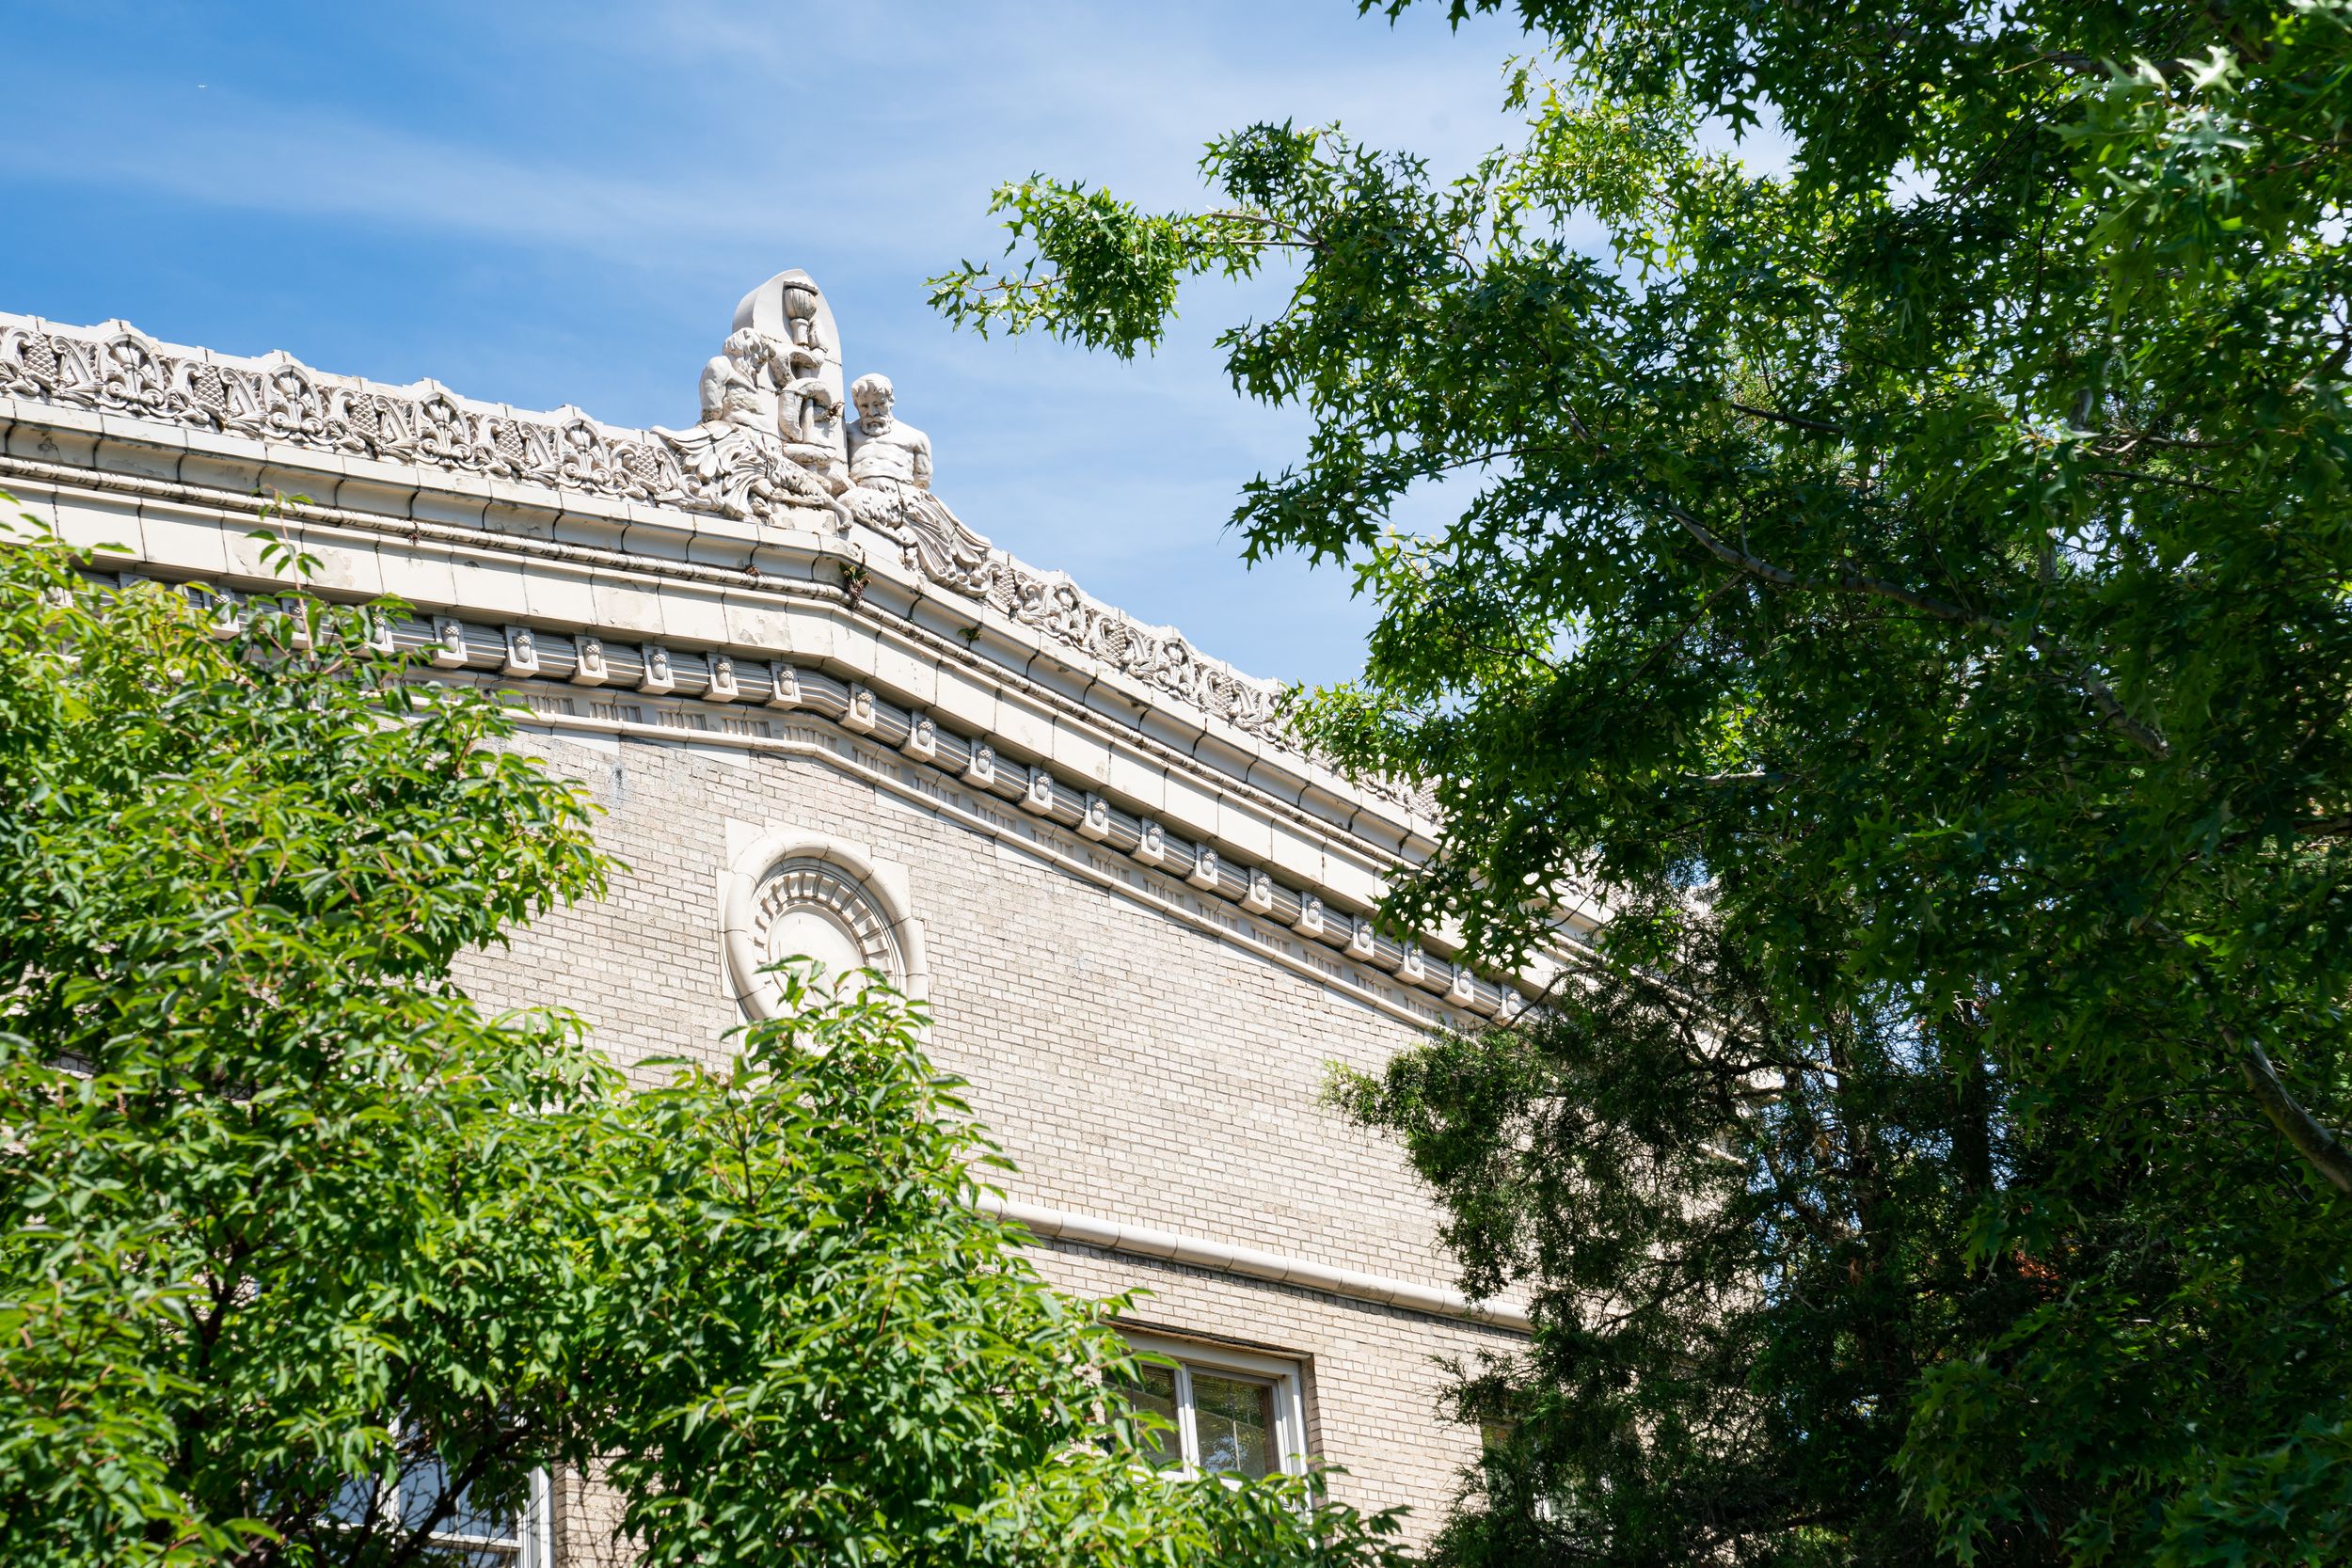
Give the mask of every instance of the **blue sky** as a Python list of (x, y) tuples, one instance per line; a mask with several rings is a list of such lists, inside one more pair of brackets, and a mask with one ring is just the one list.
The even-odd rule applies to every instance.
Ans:
[(1216, 328), (1279, 303), (1269, 289), (1199, 288), (1171, 343), (1149, 363), (954, 334), (924, 306), (926, 277), (1002, 247), (983, 211), (992, 185), (1037, 170), (1087, 179), (1156, 206), (1195, 200), (1200, 143), (1254, 119), (1341, 120), (1363, 140), (1419, 151), (1451, 170), (1508, 137), (1499, 73), (1518, 35), (1492, 23), (1451, 35), (1435, 7), (1396, 27), (1356, 18), (1350, 0), (1044, 3), (640, 4), (405, 1), (397, 5), (0, 0), (10, 57), (11, 135), (0, 143), (0, 188), (16, 221), (0, 254), (0, 308), (80, 324), (119, 316), (163, 339), (249, 355), (279, 347), (317, 368), (400, 383), (430, 375), (469, 395), (536, 409), (570, 403), (624, 426), (691, 421), (695, 378), (743, 291), (784, 266), (807, 267), (834, 299), (850, 371), (891, 373), (905, 416), (934, 437), (941, 495), (998, 544), (1256, 673), (1322, 683), (1354, 673), (1372, 615), (1343, 571), (1282, 562), (1245, 571), (1225, 523), (1243, 481), (1293, 460), (1304, 421), (1235, 398), (1211, 344)]

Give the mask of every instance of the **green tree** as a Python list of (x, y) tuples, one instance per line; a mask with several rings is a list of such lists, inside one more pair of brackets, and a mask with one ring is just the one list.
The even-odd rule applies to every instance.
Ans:
[[(1447, 1206), (1472, 1284), (1531, 1289), (1539, 1330), (1523, 1364), (1467, 1369), (1461, 1399), (1507, 1429), (1446, 1540), (1451, 1560), (1861, 1561), (2341, 1560), (2352, 1548), (2352, 1156), (2332, 1130), (2351, 1116), (2352, 517), (2346, 488), (2352, 11), (2335, 0), (2236, 5), (1958, 4), (1756, 7), (1720, 0), (1455, 0), (1451, 11), (1516, 9), (1532, 51), (1506, 77), (1526, 134), (1457, 180), (1326, 130), (1259, 124), (1210, 145), (1213, 211), (1150, 214), (1089, 186), (1038, 177), (997, 192), (1015, 260), (940, 278), (935, 302), (980, 331), (1039, 329), (1126, 356), (1155, 343), (1187, 277), (1288, 268), (1288, 303), (1222, 338), (1235, 387), (1313, 418), (1302, 462), (1248, 485), (1235, 517), (1251, 558), (1288, 549), (1351, 565), (1382, 611), (1360, 680), (1301, 702), (1299, 724), (1347, 767), (1428, 780), (1446, 820), (1442, 852), (1390, 899), (1398, 922), (1453, 921), (1496, 963), (1552, 942), (1560, 890), (1598, 889), (1613, 911), (1531, 1026), (1436, 1043), (1340, 1097), (1401, 1137)], [(1440, 481), (1459, 512), (1425, 535), (1391, 526), (1399, 499)], [(1788, 172), (1756, 172), (1724, 148), (1760, 127), (1787, 136)]]
[(971, 1199), (994, 1155), (918, 1045), (919, 1013), (881, 987), (840, 1000), (793, 972), (785, 1017), (745, 1030), (725, 1067), (652, 1063), (632, 1089), (561, 1012), (486, 1017), (451, 980), (453, 957), (605, 881), (586, 802), (517, 748), (496, 699), (416, 678), (404, 658), (370, 649), (371, 613), (285, 593), (218, 617), (162, 586), (103, 587), (54, 540), (20, 537), (0, 550), (0, 1560), (15, 1564), (393, 1565), (477, 1560), (441, 1541), (520, 1506), (535, 1466), (593, 1466), (620, 1495), (623, 1530), (649, 1563), (1384, 1563), (1394, 1524), (1316, 1499), (1311, 1480), (1237, 1486), (1162, 1479), (1142, 1463), (1135, 1419), (1101, 1386), (1127, 1365), (1105, 1304), (1059, 1297)]

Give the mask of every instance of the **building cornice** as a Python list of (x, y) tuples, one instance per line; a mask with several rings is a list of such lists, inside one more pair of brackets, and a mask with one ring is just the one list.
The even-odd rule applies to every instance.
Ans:
[[(1229, 779), (1172, 799), (1169, 784), (1197, 775), (1192, 759), (1040, 691), (935, 687), (929, 709), (882, 680), (912, 681), (961, 650), (909, 646), (890, 659), (885, 641), (920, 634), (900, 621), (879, 626), (838, 586), (764, 576), (758, 594), (785, 604), (724, 626), (743, 634), (729, 644), (699, 645), (604, 620), (532, 615), (527, 601), (506, 618), (423, 611), (385, 621), (382, 632), (440, 677), (512, 689), (548, 729), (798, 753), (840, 767), (999, 837), (1011, 833), (1030, 852), (1422, 1027), (1516, 1012), (1537, 978), (1511, 987), (1457, 966), (1424, 941), (1397, 940), (1372, 918), (1391, 851)], [(92, 546), (127, 546), (142, 575), (202, 584), (234, 601), (239, 581), (262, 590), (281, 585), (260, 559), (261, 542), (219, 514), (260, 518), (269, 501), (166, 481), (0, 456), (0, 475)], [(582, 570), (601, 552), (298, 505), (277, 507), (269, 521), (320, 562), (319, 591), (359, 603), (380, 598), (384, 584), (358, 577), (344, 531), (354, 522), (393, 531), (398, 559), (412, 567), (441, 546), (466, 552), (509, 546), (538, 552), (547, 568), (515, 581), (547, 588), (546, 569)], [(658, 563), (674, 582), (739, 590), (743, 574), (690, 563)], [(792, 714), (826, 721), (822, 731), (783, 722)], [(169, 559), (175, 545), (214, 553)], [(650, 564), (630, 557), (622, 564), (638, 576)]]
[[(661, 555), (703, 534), (725, 552), (729, 522), (791, 532), (837, 528), (867, 571), (896, 578), (914, 599), (946, 600), (952, 612), (1021, 631), (984, 648), (1025, 670), (1042, 655), (1083, 673), (1120, 675), (1145, 709), (1193, 708), (1211, 723), (1248, 736), (1266, 755), (1310, 761), (1282, 717), (1279, 684), (1252, 678), (1197, 650), (1173, 628), (1145, 625), (1086, 594), (1064, 574), (1040, 571), (998, 550), (951, 584), (927, 570), (922, 552), (853, 521), (787, 463), (782, 485), (764, 448), (756, 464), (690, 460), (712, 436), (609, 426), (574, 407), (533, 413), (467, 398), (429, 379), (400, 388), (316, 371), (280, 353), (249, 358), (162, 342), (118, 320), (84, 328), (0, 312), (0, 392), (25, 407), (84, 411), (112, 418), (107, 433), (125, 440), (264, 459), (296, 481), (282, 488), (315, 495), (322, 475), (439, 499), (441, 511), (470, 511), (485, 499), (619, 531), (618, 547)], [(1401, 808), (1401, 826), (1431, 808), (1418, 791), (1361, 781), (1355, 787)], [(763, 293), (756, 290), (739, 311), (739, 326)]]
[[(111, 396), (138, 409), (128, 416), (40, 398), (0, 397), (0, 477), (79, 545), (125, 546), (144, 575), (249, 593), (281, 584), (249, 534), (263, 521), (321, 562), (313, 590), (352, 602), (397, 597), (419, 612), (398, 633), (452, 677), (501, 679), (525, 689), (545, 724), (758, 746), (770, 721), (739, 717), (798, 708), (997, 806), (1008, 802), (1103, 849), (1187, 883), (1236, 930), (1272, 922), (1300, 939), (1281, 959), (1329, 978), (1358, 973), (1343, 989), (1420, 1023), (1510, 1013), (1552, 976), (1547, 962), (1507, 986), (1454, 966), (1451, 932), (1396, 940), (1372, 918), (1391, 870), (1434, 852), (1436, 825), (1397, 798), (1343, 778), (1304, 753), (1184, 703), (984, 604), (938, 591), (871, 531), (802, 507), (761, 520), (650, 506), (599, 490), (566, 491), (243, 436), (199, 420), (215, 399), (182, 396), (176, 423), (154, 418), (153, 386), (202, 387), (191, 366), (243, 365), (299, 392), (319, 379), (289, 361), (188, 360), (127, 330), (84, 334), (144, 366)], [(0, 335), (20, 368), (36, 340), (56, 355), (67, 341), (0, 316)], [(53, 370), (47, 388), (106, 384), (87, 357), (79, 371)], [(470, 404), (480, 432), (498, 411)], [(1567, 935), (1589, 923), (1571, 911)]]
[[(1270, 895), (1311, 928), (1318, 898), (1366, 926), (1390, 864), (1427, 849), (1424, 839), (1366, 837), (1389, 824), (1332, 792), (1317, 814), (1248, 780), (1216, 776), (1191, 754), (1036, 682), (996, 668), (918, 623), (882, 614), (837, 585), (453, 528), (55, 462), (0, 456), (0, 478), (83, 546), (124, 547), (151, 577), (208, 583), (228, 593), (281, 586), (241, 518), (268, 523), (320, 562), (314, 591), (362, 603), (394, 591), (421, 613), (399, 628), (411, 646), (437, 643), (436, 669), (529, 675), (508, 646), (521, 633), (558, 680), (648, 698), (673, 689), (691, 701), (675, 712), (708, 714), (732, 699), (772, 707), (773, 664), (804, 673), (805, 706), (853, 730), (871, 724), (896, 742), (930, 723), (959, 768), (1003, 759), (995, 793), (1012, 799), (1016, 786), (1053, 790), (1049, 816), (1124, 840), (1162, 822), (1181, 865), (1215, 860), (1223, 887), (1246, 907)], [(582, 676), (577, 668), (583, 641), (613, 660), (612, 674)], [(711, 694), (713, 669), (741, 670), (739, 700)], [(1381, 936), (1378, 949), (1407, 974), (1417, 969), (1410, 951)], [(1283, 891), (1249, 890), (1251, 871)], [(649, 661), (675, 673), (647, 679)], [(519, 552), (531, 568), (495, 560)]]

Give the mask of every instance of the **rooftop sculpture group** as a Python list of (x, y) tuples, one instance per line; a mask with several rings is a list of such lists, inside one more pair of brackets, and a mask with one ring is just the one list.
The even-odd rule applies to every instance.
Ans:
[(932, 457), (929, 436), (895, 417), (893, 384), (878, 372), (861, 376), (850, 390), (857, 418), (843, 423), (842, 367), (830, 310), (817, 284), (803, 271), (783, 272), (743, 299), (721, 354), (708, 361), (701, 377), (701, 422), (690, 431), (655, 430), (682, 466), (736, 516), (766, 516), (781, 506), (821, 508), (866, 524), (898, 542), (908, 563), (930, 580), (959, 593), (985, 598), (1005, 574), (987, 540), (964, 525), (931, 491)]

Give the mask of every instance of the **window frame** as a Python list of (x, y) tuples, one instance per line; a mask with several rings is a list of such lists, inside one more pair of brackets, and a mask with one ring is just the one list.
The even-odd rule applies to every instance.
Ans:
[(1129, 1349), (1140, 1357), (1163, 1358), (1175, 1366), (1177, 1464), (1168, 1467), (1188, 1480), (1203, 1474), (1199, 1465), (1200, 1447), (1192, 1383), (1193, 1370), (1272, 1386), (1276, 1430), (1269, 1434), (1275, 1474), (1304, 1475), (1309, 1467), (1303, 1401), (1303, 1364), (1295, 1358), (1122, 1326), (1119, 1331)]
[[(430, 1564), (436, 1553), (453, 1552), (474, 1558), (499, 1553), (507, 1568), (555, 1568), (552, 1477), (544, 1466), (531, 1471), (526, 1499), (516, 1515), (513, 1539), (466, 1534), (446, 1524), (421, 1533), (421, 1560)], [(404, 1465), (392, 1486), (372, 1486), (369, 1514), (401, 1533), (417, 1534), (403, 1524), (407, 1466)], [(397, 1443), (403, 1423), (396, 1418), (389, 1427)]]

